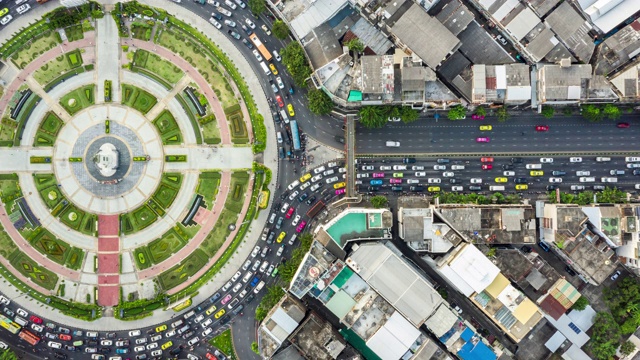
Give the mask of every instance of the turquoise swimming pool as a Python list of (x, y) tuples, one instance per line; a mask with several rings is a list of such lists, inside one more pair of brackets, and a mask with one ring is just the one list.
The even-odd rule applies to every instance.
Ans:
[(363, 213), (352, 213), (346, 215), (340, 219), (334, 224), (326, 230), (329, 235), (340, 245), (343, 247), (342, 236), (346, 234), (359, 233), (364, 233), (367, 229), (367, 214)]

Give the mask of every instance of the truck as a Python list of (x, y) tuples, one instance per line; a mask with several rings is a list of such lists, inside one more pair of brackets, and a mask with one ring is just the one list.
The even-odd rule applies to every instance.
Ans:
[(250, 39), (261, 54), (263, 58), (265, 61), (269, 61), (272, 59), (272, 55), (260, 40), (254, 32), (253, 34), (249, 35)]
[(261, 60), (260, 65), (266, 75), (269, 75), (270, 74), (270, 70), (267, 65), (266, 65), (264, 61), (262, 61)]

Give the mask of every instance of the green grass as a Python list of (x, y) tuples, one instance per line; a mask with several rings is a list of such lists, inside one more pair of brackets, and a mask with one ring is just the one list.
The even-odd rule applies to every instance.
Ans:
[(206, 265), (208, 261), (207, 255), (201, 249), (197, 249), (192, 253), (179, 264), (164, 272), (159, 275), (158, 278), (160, 285), (165, 291), (175, 287), (187, 280)]
[(182, 181), (182, 174), (178, 173), (166, 173), (162, 175), (162, 176), (160, 185), (152, 196), (153, 199), (161, 208), (165, 210), (169, 208), (175, 199), (177, 195), (181, 185)]
[(236, 171), (231, 176), (230, 190), (225, 203), (225, 208), (239, 213), (241, 210), (245, 200), (245, 193), (247, 189), (250, 178), (250, 174), (248, 172), (244, 172)]
[(19, 251), (15, 251), (10, 257), (9, 261), (16, 270), (26, 277), (31, 279), (34, 283), (48, 290), (54, 290), (58, 280), (58, 276), (52, 272), (41, 266), (31, 259), (25, 254)]
[(81, 66), (83, 62), (81, 54), (79, 50), (76, 50), (66, 53), (66, 57), (69, 64), (71, 68), (75, 68)]
[(165, 109), (158, 116), (153, 122), (154, 125), (160, 134), (161, 140), (162, 138), (163, 145), (177, 145), (182, 144), (182, 135), (179, 127), (173, 116), (169, 111)]
[(78, 270), (81, 268), (84, 257), (84, 250), (76, 247), (72, 247), (68, 252), (64, 265), (69, 268), (74, 270)]
[(136, 249), (135, 248), (134, 254), (134, 258), (138, 269), (141, 270), (151, 267), (154, 264), (151, 260), (151, 254), (150, 254), (147, 246), (143, 246)]
[(223, 332), (209, 341), (209, 344), (217, 348), (226, 355), (228, 359), (233, 360), (237, 360), (237, 357), (234, 351), (233, 344), (232, 334), (230, 329), (228, 329)]
[(66, 56), (61, 55), (48, 62), (34, 72), (33, 77), (39, 84), (44, 85), (48, 84), (61, 75), (71, 70), (71, 66)]
[(148, 113), (153, 107), (157, 103), (157, 99), (152, 95), (146, 91), (137, 87), (127, 84), (122, 84), (122, 103), (139, 111), (144, 114)]
[(36, 230), (36, 234), (31, 241), (31, 245), (37, 250), (58, 264), (64, 265), (67, 253), (71, 247), (67, 243), (57, 238), (47, 230), (41, 227)]
[(57, 137), (58, 133), (64, 123), (52, 112), (48, 112), (45, 116), (38, 129), (36, 133), (34, 142), (33, 146), (53, 146)]
[(207, 209), (211, 210), (213, 207), (213, 203), (218, 192), (221, 176), (220, 172), (202, 172), (199, 177), (199, 181), (198, 186), (196, 192), (203, 196)]
[(94, 104), (95, 104), (95, 84), (90, 84), (92, 85), (87, 85), (72, 91), (63, 96), (60, 101), (61, 106), (71, 115), (75, 114), (81, 110)]
[(61, 210), (59, 218), (61, 222), (73, 229), (80, 232), (91, 236), (95, 236), (95, 223), (97, 220), (97, 216), (93, 214), (86, 212), (78, 208), (72, 204), (67, 205), (62, 212)]
[(156, 54), (152, 54), (145, 50), (140, 49), (135, 52), (134, 61), (134, 66), (142, 68), (158, 76), (170, 84), (176, 84), (184, 75), (183, 71), (168, 60), (162, 58)]
[(148, 245), (148, 250), (152, 261), (157, 264), (167, 259), (183, 247), (188, 239), (183, 239), (178, 232), (173, 229), (171, 229), (160, 238), (153, 241)]
[[(18, 178), (17, 174), (5, 174), (0, 179), (0, 200), (6, 205), (10, 203), (23, 195), (20, 189)], [(6, 212), (10, 212), (9, 208)]]
[(11, 58), (16, 65), (21, 69), (27, 66), (28, 64), (47, 51), (58, 45), (58, 42), (55, 36), (55, 32), (51, 31), (46, 33), (27, 44), (23, 46), (20, 50), (13, 54)]
[(8, 258), (10, 254), (11, 254), (18, 249), (13, 240), (4, 229), (0, 224), (0, 256), (6, 259)]
[(131, 212), (125, 214), (121, 214), (121, 231), (125, 234), (129, 234), (137, 232), (149, 226), (158, 219), (158, 215), (153, 210), (150, 206), (145, 204)]
[(210, 256), (214, 256), (224, 243), (231, 231), (227, 228), (229, 224), (236, 224), (238, 219), (238, 213), (224, 208), (220, 213), (218, 220), (210, 233), (205, 238), (200, 246), (200, 248)]
[(81, 24), (77, 24), (79, 25), (74, 25), (66, 28), (64, 29), (69, 42), (80, 40), (84, 38), (82, 26)]
[(0, 122), (0, 146), (12, 146), (16, 131), (19, 123), (15, 121), (7, 117), (8, 118), (3, 118)]

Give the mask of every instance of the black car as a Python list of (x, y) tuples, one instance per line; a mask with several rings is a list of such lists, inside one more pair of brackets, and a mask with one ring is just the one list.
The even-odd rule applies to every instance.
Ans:
[(339, 142), (343, 144), (345, 143), (345, 138), (341, 136), (335, 136), (334, 139)]
[(447, 164), (451, 161), (448, 159), (442, 158), (438, 158), (440, 159), (437, 159), (437, 163), (440, 164)]
[(379, 191), (379, 187), (375, 186), (370, 186), (366, 189), (370, 192), (374, 192)]
[(88, 340), (87, 343), (88, 346), (97, 346), (98, 342), (95, 340)]
[(114, 339), (116, 337), (116, 333), (114, 332), (110, 332), (112, 333), (107, 333), (106, 336), (107, 339)]
[(567, 265), (564, 270), (572, 276), (576, 276), (577, 274), (571, 267)]
[(181, 354), (179, 353), (183, 350), (179, 347), (172, 349), (170, 352), (171, 355), (176, 355)]
[(525, 245), (521, 247), (521, 250), (525, 253), (530, 253), (532, 252), (532, 248), (529, 246)]
[(640, 175), (640, 169), (634, 169), (633, 171), (633, 175)]
[(516, 184), (527, 184), (527, 178), (515, 178), (514, 180)]
[(559, 187), (556, 185), (548, 185), (547, 187), (546, 185), (546, 190), (549, 191), (553, 191), (557, 189)]
[(229, 322), (230, 320), (230, 318), (228, 314), (220, 318), (220, 325), (223, 325)]
[(112, 351), (111, 350), (109, 347), (103, 347), (99, 349), (99, 353), (100, 352), (103, 354), (107, 354)]
[(403, 161), (403, 163), (407, 164), (410, 163), (415, 163), (416, 161), (416, 159), (414, 158), (404, 158)]
[(309, 194), (306, 192), (302, 194), (298, 199), (299, 202), (303, 202), (305, 200), (309, 197)]
[(246, 302), (247, 304), (253, 301), (255, 297), (252, 293), (251, 295), (250, 295), (246, 298)]
[(517, 157), (512, 157), (511, 160), (511, 162), (515, 164), (516, 163), (521, 163), (523, 162), (523, 158)]
[(63, 345), (65, 349), (65, 350), (70, 351), (76, 351), (76, 347), (72, 345), (65, 345), (67, 344)]
[(514, 165), (510, 164), (503, 164), (502, 167), (503, 170), (512, 170), (514, 169)]
[(452, 184), (459, 183), (460, 181), (454, 178), (452, 178), (448, 181)]
[(213, 12), (212, 11), (211, 16), (218, 20), (222, 20), (224, 18), (221, 15), (215, 12)]
[(281, 207), (281, 203), (279, 202), (277, 203), (274, 205), (273, 204), (274, 211), (279, 211)]
[(312, 196), (306, 200), (306, 204), (309, 205), (313, 204), (315, 202), (316, 198), (316, 196)]
[(220, 299), (221, 295), (220, 293), (215, 293), (209, 300), (210, 303), (213, 303), (219, 299)]
[(424, 187), (420, 186), (410, 186), (410, 191), (418, 192), (422, 192), (424, 189)]
[(246, 39), (242, 39), (242, 43), (250, 49), (253, 49), (253, 45)]

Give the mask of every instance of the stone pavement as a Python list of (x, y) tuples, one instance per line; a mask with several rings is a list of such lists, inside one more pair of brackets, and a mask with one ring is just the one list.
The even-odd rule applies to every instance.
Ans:
[(181, 146), (164, 146), (165, 155), (187, 155), (187, 162), (169, 162), (165, 163), (165, 171), (174, 171), (224, 169), (252, 169), (254, 155), (251, 147), (221, 147), (193, 146), (189, 147)]
[(112, 101), (119, 102), (121, 97), (120, 76), (120, 63), (113, 59), (117, 59), (120, 52), (120, 39), (117, 25), (111, 16), (106, 16), (96, 20), (96, 32), (99, 36), (98, 41), (94, 43), (96, 46), (96, 54), (97, 60), (95, 73), (96, 77), (95, 81), (97, 86), (95, 99), (97, 104), (104, 102), (104, 84), (105, 80), (111, 80), (111, 87)]
[(30, 164), (30, 156), (39, 156), (52, 157), (52, 148), (27, 148), (23, 147), (17, 148), (13, 148), (0, 148), (0, 169), (0, 173), (14, 173), (18, 171), (32, 173), (52, 173), (52, 164)]

